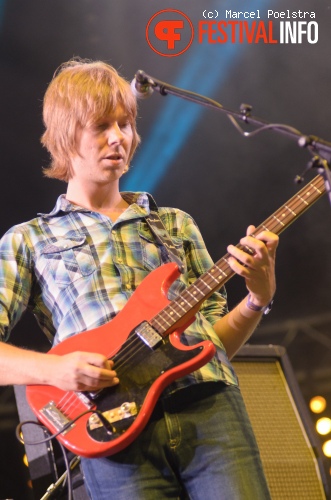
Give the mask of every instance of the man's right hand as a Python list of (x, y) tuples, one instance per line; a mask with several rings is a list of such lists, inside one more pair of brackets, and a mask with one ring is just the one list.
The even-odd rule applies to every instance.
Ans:
[(95, 391), (109, 386), (113, 386), (119, 383), (116, 372), (113, 369), (113, 362), (109, 360), (103, 355), (98, 353), (79, 352), (75, 352), (60, 356), (51, 354), (49, 355), (52, 374), (50, 384), (55, 386), (63, 390), (84, 391)]

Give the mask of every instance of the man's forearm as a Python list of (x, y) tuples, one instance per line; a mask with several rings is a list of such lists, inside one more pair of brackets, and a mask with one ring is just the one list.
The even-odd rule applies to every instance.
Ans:
[(231, 359), (240, 348), (243, 344), (244, 345), (251, 336), (260, 322), (264, 312), (257, 312), (252, 310), (247, 307), (247, 297), (245, 297), (239, 304), (223, 317), (214, 324), (214, 329), (226, 349), (228, 357)]

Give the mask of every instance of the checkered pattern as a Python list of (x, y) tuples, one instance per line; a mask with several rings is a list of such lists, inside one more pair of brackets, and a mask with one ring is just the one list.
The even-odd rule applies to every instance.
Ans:
[[(17, 322), (26, 308), (31, 309), (48, 338), (55, 344), (77, 333), (97, 327), (111, 320), (124, 306), (129, 297), (149, 272), (166, 262), (168, 258), (164, 249), (156, 240), (144, 218), (150, 211), (157, 209), (153, 198), (145, 193), (121, 193), (130, 206), (114, 223), (106, 216), (72, 204), (66, 200), (65, 195), (60, 196), (53, 211), (49, 214), (40, 214), (33, 220), (13, 227), (2, 238), (0, 244), (1, 265), (0, 270), (0, 338), (7, 341), (11, 329)], [(159, 208), (159, 215), (178, 251), (186, 271), (170, 288), (170, 298), (174, 298), (199, 276), (212, 266), (212, 261), (206, 249), (201, 235), (193, 219), (182, 211), (171, 208)], [(211, 339), (217, 347), (217, 354), (206, 366), (176, 383), (177, 387), (205, 380), (221, 380), (233, 384), (237, 383), (235, 374), (225, 355), (224, 350), (212, 327), (213, 323), (227, 311), (225, 291), (221, 291), (205, 301), (195, 321), (182, 336), (183, 343), (191, 345), (206, 339)]]

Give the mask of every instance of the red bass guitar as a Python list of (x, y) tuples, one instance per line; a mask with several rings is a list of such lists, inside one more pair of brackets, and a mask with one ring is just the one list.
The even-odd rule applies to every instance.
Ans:
[[(99, 457), (115, 454), (133, 442), (145, 426), (161, 393), (172, 381), (197, 369), (209, 361), (215, 353), (215, 348), (211, 341), (205, 341), (190, 347), (182, 345), (180, 335), (192, 322), (203, 301), (227, 282), (234, 274), (227, 262), (228, 253), (207, 272), (200, 277), (173, 301), (167, 299), (168, 288), (180, 274), (175, 263), (165, 264), (149, 274), (136, 290), (123, 309), (115, 318), (105, 325), (69, 338), (50, 350), (52, 354), (62, 355), (76, 351), (98, 352), (113, 360), (120, 382), (117, 386), (104, 389), (95, 393), (63, 391), (55, 387), (44, 385), (32, 385), (27, 387), (28, 402), (39, 420), (53, 433), (60, 432), (57, 439), (75, 454), (87, 457)], [(264, 229), (279, 234), (325, 193), (323, 177), (318, 175), (277, 211), (255, 230), (256, 235)]]

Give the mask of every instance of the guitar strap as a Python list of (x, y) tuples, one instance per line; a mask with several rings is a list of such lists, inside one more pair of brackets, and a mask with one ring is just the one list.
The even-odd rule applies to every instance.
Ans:
[(174, 244), (162, 221), (159, 216), (158, 212), (154, 210), (151, 210), (149, 215), (146, 216), (145, 219), (150, 229), (154, 235), (158, 243), (163, 246), (168, 256), (169, 260), (176, 263), (181, 273), (185, 271), (177, 248)]
[[(149, 201), (149, 206), (150, 212), (146, 217), (145, 215), (145, 220), (149, 227), (151, 231), (154, 235), (157, 241), (164, 249), (166, 253), (169, 260), (176, 263), (181, 273), (184, 273), (184, 267), (180, 257), (179, 251), (172, 240), (159, 215), (157, 205), (155, 201), (151, 195), (147, 193)], [(122, 195), (129, 205), (136, 202), (136, 193), (130, 192), (122, 192)]]

